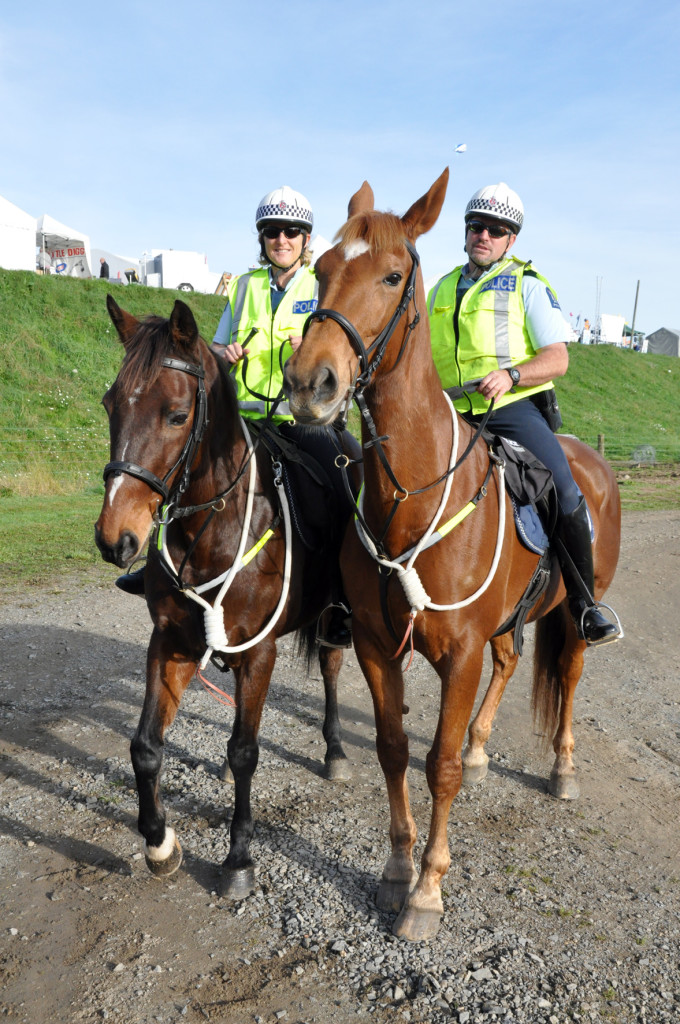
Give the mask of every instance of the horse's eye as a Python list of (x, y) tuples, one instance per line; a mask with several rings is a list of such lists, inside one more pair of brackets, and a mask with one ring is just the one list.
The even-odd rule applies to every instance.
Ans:
[(186, 422), (188, 418), (188, 413), (180, 411), (172, 412), (168, 417), (168, 421), (171, 426), (183, 426)]
[(383, 282), (390, 287), (396, 287), (401, 282), (402, 278), (402, 273), (396, 272), (386, 276), (383, 280)]

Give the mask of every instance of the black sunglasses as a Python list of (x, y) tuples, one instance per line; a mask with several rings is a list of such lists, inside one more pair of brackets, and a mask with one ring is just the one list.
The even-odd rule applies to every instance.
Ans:
[(512, 230), (499, 224), (494, 224), (490, 225), (478, 220), (471, 220), (466, 223), (466, 229), (475, 234), (482, 234), (486, 229), (490, 237), (497, 239), (514, 233)]
[(304, 229), (298, 226), (271, 225), (262, 229), (263, 236), (269, 240), (274, 240), (278, 238), (282, 232), (288, 240), (296, 238), (302, 233)]

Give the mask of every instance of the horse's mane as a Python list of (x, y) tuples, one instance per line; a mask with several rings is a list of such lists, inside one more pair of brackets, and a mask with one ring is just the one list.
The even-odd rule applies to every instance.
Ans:
[(162, 367), (163, 359), (175, 354), (172, 343), (169, 320), (155, 315), (149, 315), (142, 320), (134, 335), (126, 347), (126, 352), (122, 366), (117, 379), (118, 388), (123, 399), (133, 396), (138, 389), (142, 388), (146, 389), (154, 384)]
[(403, 248), (405, 235), (404, 225), (398, 216), (389, 212), (370, 211), (354, 214), (336, 234), (334, 241), (346, 247), (357, 241), (363, 241), (368, 244), (373, 255), (383, 251), (390, 252)]

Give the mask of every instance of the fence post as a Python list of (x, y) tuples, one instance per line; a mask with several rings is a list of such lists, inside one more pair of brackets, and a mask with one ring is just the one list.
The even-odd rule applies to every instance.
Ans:
[(597, 450), (599, 454), (603, 457), (605, 456), (605, 438), (603, 434), (598, 434), (597, 446)]

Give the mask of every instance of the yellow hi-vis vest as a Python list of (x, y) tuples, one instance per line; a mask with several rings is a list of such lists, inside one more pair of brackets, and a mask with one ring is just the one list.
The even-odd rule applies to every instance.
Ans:
[[(317, 305), (318, 283), (310, 267), (300, 269), (285, 291), (275, 312), (272, 312), (269, 272), (266, 267), (240, 275), (229, 282), (227, 295), (232, 311), (232, 320), (230, 342), (236, 342), (249, 350), (245, 384), (243, 378), (245, 359), (236, 363), (233, 370), (241, 416), (254, 419), (266, 417), (270, 403), (250, 393), (247, 388), (273, 401), (282, 389), (282, 366), (292, 353), (288, 338), (301, 335), (305, 321)], [(282, 399), (273, 418), (274, 422), (292, 419), (287, 401)]]
[[(456, 268), (437, 282), (427, 296), (433, 358), (444, 389), (463, 385), (468, 382), (481, 379), (493, 371), (518, 366), (536, 355), (526, 327), (521, 281), (529, 264), (509, 256), (479, 278), (464, 294), (461, 300), (457, 302), (457, 288), (463, 266)], [(495, 402), (495, 409), (553, 387), (552, 381), (541, 385), (530, 387), (517, 386)], [(489, 403), (480, 393), (474, 391), (453, 402), (459, 412), (485, 413)], [(550, 287), (546, 279), (532, 268), (530, 272)]]

